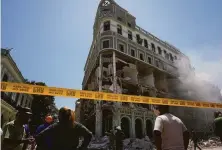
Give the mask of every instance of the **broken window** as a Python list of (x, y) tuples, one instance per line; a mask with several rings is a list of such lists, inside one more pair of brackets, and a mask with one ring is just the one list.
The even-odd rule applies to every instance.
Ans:
[(122, 29), (121, 25), (117, 25), (117, 33), (121, 35), (122, 35)]
[(103, 48), (109, 48), (109, 40), (105, 40), (104, 42), (103, 40)]
[(124, 52), (124, 45), (123, 44), (119, 44), (119, 50), (122, 52)]
[(151, 64), (152, 64), (152, 60), (151, 57), (148, 57), (148, 63)]
[(141, 52), (140, 55), (140, 60), (144, 60), (144, 56)]
[(141, 45), (142, 45), (142, 41), (144, 40), (141, 39), (139, 34), (136, 35), (137, 43)]
[(8, 75), (6, 74), (5, 73), (2, 79), (3, 82), (7, 82), (8, 80)]
[(157, 50), (158, 48), (158, 52), (161, 56), (162, 55), (162, 51), (160, 47), (158, 45)]
[(128, 30), (128, 37), (131, 41), (132, 39), (133, 41), (132, 32)]
[(144, 39), (144, 45), (147, 49), (148, 47), (148, 43), (146, 39)]
[(128, 26), (131, 27), (131, 23), (128, 22)]
[(155, 51), (155, 46), (152, 42), (151, 44), (151, 48), (154, 53)]
[(177, 56), (174, 56), (174, 59), (177, 60)]
[(135, 50), (131, 49), (131, 56), (135, 57)]
[(104, 21), (104, 31), (106, 31), (110, 30), (110, 21), (106, 21), (105, 23)]

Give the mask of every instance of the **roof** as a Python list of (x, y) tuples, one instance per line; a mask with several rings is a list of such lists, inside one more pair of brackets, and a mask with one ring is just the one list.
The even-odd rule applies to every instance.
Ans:
[(9, 49), (1, 48), (1, 56), (7, 57), (8, 59), (12, 64), (14, 68), (17, 72), (20, 77), (22, 78), (23, 82), (25, 82), (25, 78), (23, 76), (21, 72), (17, 66), (17, 65), (10, 54), (10, 50)]

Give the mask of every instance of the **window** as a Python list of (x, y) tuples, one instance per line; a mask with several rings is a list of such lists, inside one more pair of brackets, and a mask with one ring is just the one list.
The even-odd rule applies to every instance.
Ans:
[(122, 21), (122, 18), (121, 17), (117, 17), (117, 20)]
[(160, 61), (156, 60), (156, 66), (159, 67), (159, 62)]
[(142, 53), (140, 53), (140, 60), (144, 60), (144, 57)]
[(152, 64), (152, 60), (151, 57), (148, 57), (148, 63), (151, 64)]
[(169, 59), (169, 55), (170, 54), (166, 53), (166, 59), (170, 60)]
[(121, 25), (117, 25), (117, 33), (121, 35), (122, 35), (122, 29)]
[(110, 30), (110, 21), (106, 21), (105, 23), (104, 21), (104, 31), (106, 31)]
[(135, 57), (135, 50), (131, 49), (131, 56)]
[(8, 75), (6, 74), (5, 73), (2, 79), (3, 82), (7, 82), (8, 80)]
[(177, 60), (177, 56), (174, 56), (174, 59)]
[(137, 43), (141, 45), (142, 45), (142, 39), (141, 39), (139, 34), (136, 35)]
[(109, 40), (105, 40), (104, 42), (103, 40), (103, 48), (109, 48)]
[(162, 51), (160, 47), (158, 45), (157, 49), (158, 47), (158, 52), (161, 56), (162, 55)]
[(133, 40), (132, 36), (132, 32), (128, 30), (128, 38), (131, 40)]
[(123, 44), (119, 44), (119, 50), (122, 52), (124, 52), (124, 45)]
[(173, 61), (173, 57), (171, 53), (168, 55), (170, 56), (170, 60)]
[(131, 27), (132, 26), (131, 23), (128, 22), (128, 26)]
[(147, 49), (148, 47), (148, 43), (146, 39), (144, 39), (144, 45)]
[(152, 42), (151, 44), (151, 48), (154, 53), (155, 51), (155, 46)]

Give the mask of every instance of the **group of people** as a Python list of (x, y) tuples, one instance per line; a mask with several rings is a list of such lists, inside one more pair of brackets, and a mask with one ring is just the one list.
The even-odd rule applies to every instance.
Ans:
[[(53, 118), (50, 116), (46, 116), (45, 120), (45, 124), (39, 126), (34, 134), (30, 134), (28, 126), (28, 122), (32, 114), (30, 109), (20, 107), (17, 113), (15, 120), (9, 122), (3, 126), (2, 142), (1, 146), (3, 150), (27, 150), (29, 144), (29, 149), (43, 150), (86, 150), (88, 145), (91, 140), (92, 134), (88, 129), (79, 123), (75, 122), (74, 113), (71, 109), (64, 107), (59, 110), (59, 122), (53, 122)], [(83, 137), (84, 140), (80, 146), (79, 144), (79, 137)]]
[[(86, 150), (92, 138), (92, 134), (86, 127), (79, 123), (75, 122), (75, 118), (74, 111), (68, 108), (64, 107), (59, 110), (59, 122), (53, 122), (52, 116), (46, 116), (44, 124), (39, 126), (34, 134), (29, 132), (28, 122), (32, 114), (30, 109), (20, 107), (17, 113), (15, 120), (12, 121), (3, 126), (2, 138), (2, 142), (1, 146), (3, 150), (27, 150), (28, 145), (32, 147), (28, 149), (30, 150)], [(190, 136), (189, 132), (185, 125), (180, 119), (169, 112), (169, 106), (163, 105), (155, 105), (153, 111), (157, 115), (154, 126), (154, 137), (155, 143), (157, 150), (187, 150), (189, 142)], [(110, 136), (110, 149), (123, 150), (123, 144), (124, 134), (122, 131), (120, 126), (116, 126), (114, 131), (112, 130), (108, 133), (105, 134)], [(215, 112), (214, 129), (216, 135), (222, 140), (222, 112)], [(191, 133), (194, 144), (194, 149), (199, 148), (197, 144), (197, 137), (193, 129)], [(79, 141), (80, 137), (84, 139), (80, 145)]]

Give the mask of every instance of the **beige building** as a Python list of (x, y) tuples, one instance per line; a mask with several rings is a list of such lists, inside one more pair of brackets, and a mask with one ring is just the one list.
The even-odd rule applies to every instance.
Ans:
[[(118, 5), (114, 0), (101, 0), (97, 11), (93, 28), (93, 40), (84, 69), (85, 73), (82, 85), (83, 90), (87, 90), (109, 92), (137, 95), (157, 97), (192, 99), (188, 88), (181, 82), (181, 78), (186, 78), (189, 76), (195, 76), (193, 69), (190, 64), (190, 59), (178, 49), (166, 42), (158, 38), (140, 27), (136, 25), (136, 18), (126, 10)], [(79, 100), (76, 106), (76, 113), (78, 120), (84, 124), (98, 137), (103, 136), (106, 131), (108, 131), (116, 126), (121, 125), (124, 132), (127, 137), (135, 137), (139, 138), (147, 135), (152, 137), (152, 130), (155, 117), (152, 112), (150, 105), (142, 104), (123, 103), (86, 100)], [(190, 128), (196, 119), (192, 108), (171, 108), (172, 111), (183, 118)]]
[[(2, 125), (7, 122), (14, 119), (15, 117), (16, 111), (16, 107), (20, 105), (21, 106), (30, 108), (32, 104), (33, 96), (28, 94), (24, 94), (5, 92), (1, 92), (1, 125)], [(5, 49), (1, 49), (1, 81), (4, 82), (10, 82), (23, 83), (26, 81), (25, 80), (17, 66), (10, 54), (10, 50)]]

